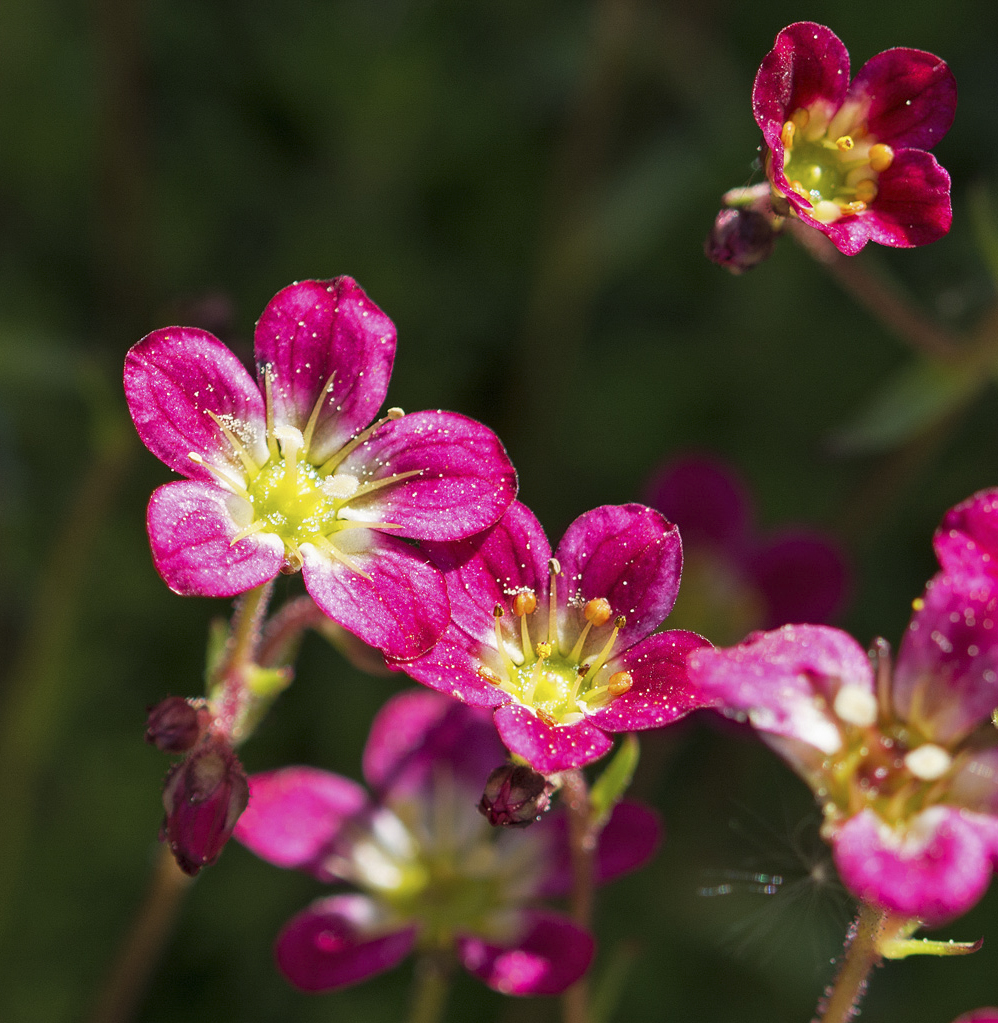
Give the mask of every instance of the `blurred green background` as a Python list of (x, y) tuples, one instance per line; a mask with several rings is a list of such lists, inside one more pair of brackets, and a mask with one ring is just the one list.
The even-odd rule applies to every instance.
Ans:
[[(389, 402), (410, 409), (449, 407), (485, 420), (502, 435), (521, 474), (521, 494), (556, 539), (572, 517), (597, 504), (638, 499), (656, 465), (690, 448), (722, 454), (752, 482), (762, 526), (804, 521), (832, 530), (853, 558), (853, 598), (841, 623), (865, 643), (879, 633), (898, 643), (913, 599), (934, 569), (930, 533), (948, 506), (998, 479), (998, 402), (992, 389), (996, 254), (987, 198), (998, 182), (998, 9), (988, 0), (896, 4), (622, 0), (478, 3), (423, 0), (149, 0), (8, 0), (0, 10), (0, 725), (0, 1020), (85, 1020), (155, 861), (165, 758), (142, 742), (145, 708), (169, 693), (197, 694), (208, 622), (228, 604), (172, 596), (152, 569), (143, 522), (148, 493), (171, 475), (131, 434), (119, 374), (126, 348), (150, 329), (179, 321), (211, 327), (249, 358), (253, 322), (272, 295), (294, 279), (352, 274), (399, 326), (399, 349)], [(663, 811), (669, 836), (653, 866), (601, 893), (596, 981), (611, 1020), (767, 1023), (809, 1019), (851, 915), (817, 840), (810, 793), (760, 745), (696, 720), (648, 739), (636, 789)], [(940, 363), (925, 363), (787, 238), (769, 263), (738, 279), (706, 262), (701, 247), (724, 189), (750, 182), (759, 138), (749, 107), (752, 77), (779, 28), (803, 17), (827, 23), (846, 41), (854, 67), (893, 44), (930, 49), (951, 63), (961, 90), (955, 127), (934, 152), (954, 177), (954, 231), (927, 250), (865, 252), (858, 258), (982, 356), (952, 391)], [(138, 1018), (147, 1021), (395, 1020), (403, 1015), (412, 964), (353, 990), (322, 998), (296, 994), (271, 965), (270, 944), (282, 922), (320, 892), (312, 880), (273, 869), (234, 844), (194, 885)], [(366, 678), (310, 635), (293, 685), (242, 754), (250, 771), (305, 761), (356, 777), (369, 720), (400, 680)], [(969, 959), (895, 962), (876, 974), (863, 1020), (949, 1023), (959, 1012), (998, 1000), (998, 891), (941, 936), (988, 941)], [(555, 1020), (557, 1003), (507, 1001), (462, 976), (452, 995), (448, 1019)], [(758, 871), (784, 877), (779, 894), (758, 895), (746, 879)], [(917, 366), (920, 382), (891, 392), (899, 376)], [(280, 580), (277, 598), (298, 593), (299, 580)], [(731, 880), (732, 895), (698, 894)]]

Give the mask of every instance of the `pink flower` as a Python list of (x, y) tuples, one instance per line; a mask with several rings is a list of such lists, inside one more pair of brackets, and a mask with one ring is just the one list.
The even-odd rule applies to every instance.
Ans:
[(991, 1007), (977, 1009), (962, 1015), (957, 1019), (953, 1023), (998, 1023), (998, 1008)]
[[(316, 901), (287, 924), (276, 941), (277, 965), (293, 984), (307, 991), (331, 991), (392, 968), (413, 950), (453, 950), (463, 966), (495, 990), (512, 995), (558, 994), (587, 970), (594, 948), (591, 936), (562, 915), (537, 906), (540, 897), (566, 895), (571, 883), (564, 820), (554, 813), (527, 830), (492, 829), (475, 807), (490, 770), (505, 753), (487, 714), (425, 690), (400, 694), (388, 702), (375, 719), (364, 753), (364, 775), (374, 794), (344, 777), (300, 766), (250, 777), (250, 805), (236, 827), (236, 838), (264, 859), (281, 867), (303, 869), (326, 883), (350, 883), (360, 892), (336, 894)], [(637, 804), (620, 803), (603, 832), (597, 854), (597, 880), (604, 881), (641, 865), (652, 855), (660, 832), (655, 815)]]
[(475, 540), (429, 547), (430, 554), (445, 571), (453, 621), (429, 654), (399, 666), (418, 681), (474, 705), (495, 707), (495, 722), (505, 744), (539, 773), (549, 774), (584, 765), (604, 755), (613, 745), (609, 733), (661, 727), (708, 703), (687, 677), (686, 658), (690, 651), (708, 644), (700, 636), (684, 631), (654, 632), (671, 610), (678, 591), (682, 557), (679, 531), (656, 511), (640, 505), (602, 506), (572, 522), (553, 557), (541, 525), (525, 506), (515, 502), (501, 521)]
[(928, 152), (947, 132), (956, 111), (956, 83), (946, 63), (928, 52), (906, 48), (889, 49), (869, 59), (850, 84), (848, 52), (832, 30), (811, 22), (797, 22), (782, 30), (760, 66), (753, 88), (753, 111), (765, 138), (765, 169), (778, 203), (783, 201), (803, 222), (825, 233), (843, 254), (854, 255), (869, 241), (896, 247), (910, 247), (935, 241), (950, 229), (950, 177)]
[(713, 457), (692, 455), (673, 461), (658, 472), (648, 489), (648, 502), (677, 524), (682, 533), (684, 549), (683, 585), (673, 620), (693, 626), (716, 642), (733, 642), (755, 628), (770, 629), (790, 622), (828, 623), (841, 608), (849, 580), (844, 554), (831, 537), (816, 530), (793, 525), (763, 536), (754, 525), (749, 489), (732, 467)]
[(285, 573), (302, 570), (306, 587), (323, 612), (365, 641), (396, 658), (414, 657), (430, 647), (449, 619), (445, 587), (438, 571), (404, 539), (451, 540), (471, 535), (495, 522), (515, 496), (515, 473), (497, 437), (484, 426), (457, 414), (438, 411), (404, 415), (398, 408), (371, 424), (385, 398), (395, 350), (395, 327), (350, 278), (305, 282), (284, 289), (269, 303), (255, 329), (256, 383), (234, 354), (210, 333), (190, 327), (154, 331), (131, 349), (125, 363), (125, 393), (139, 436), (150, 450), (187, 480), (159, 487), (149, 503), (148, 528), (156, 568), (173, 591), (186, 595), (233, 596)]
[(848, 634), (828, 627), (800, 625), (754, 635), (731, 649), (698, 651), (691, 658), (691, 677), (733, 717), (746, 718), (815, 790), (824, 811), (823, 835), (830, 841), (842, 880), (859, 898), (905, 916), (936, 924), (967, 911), (985, 892), (998, 856), (998, 735), (990, 720), (998, 701), (998, 583), (992, 567), (998, 560), (998, 491), (983, 492), (949, 512), (934, 540), (942, 568), (917, 602), (892, 675), (885, 643), (878, 650), (876, 674), (865, 651)]

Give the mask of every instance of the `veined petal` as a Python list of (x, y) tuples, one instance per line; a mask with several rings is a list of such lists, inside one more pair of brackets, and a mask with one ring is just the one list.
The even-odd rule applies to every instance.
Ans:
[(216, 337), (200, 329), (176, 327), (153, 331), (130, 349), (125, 360), (124, 385), (129, 409), (140, 438), (149, 450), (175, 471), (191, 479), (213, 481), (212, 473), (189, 458), (192, 453), (241, 480), (245, 478), (244, 466), (210, 413), (214, 414), (235, 435), (258, 465), (267, 459), (264, 401), (250, 374), (235, 355)]
[(322, 401), (307, 457), (316, 465), (326, 460), (375, 418), (384, 401), (395, 355), (396, 334), (394, 325), (350, 277), (341, 277), (327, 281), (304, 281), (283, 289), (269, 302), (256, 326), (255, 347), (261, 391), (264, 387), (264, 369), (270, 366), (274, 420), (278, 424), (287, 424), (304, 431), (316, 403)]
[(309, 593), (323, 612), (370, 645), (382, 650), (386, 656), (398, 660), (415, 658), (426, 651), (441, 635), (449, 619), (449, 608), (443, 576), (417, 550), (400, 540), (375, 530), (355, 529), (336, 534), (337, 548), (350, 563), (339, 560), (310, 543), (302, 544), (304, 582)]
[(931, 740), (948, 745), (958, 740), (988, 718), (998, 702), (998, 586), (989, 580), (971, 589), (964, 588), (962, 579), (939, 574), (929, 582), (905, 633), (895, 667), (893, 692), (896, 709), (902, 718), (917, 724)]
[(559, 994), (582, 976), (591, 962), (595, 947), (591, 935), (564, 917), (550, 912), (524, 911), (523, 927), (518, 937), (507, 944), (499, 944), (474, 935), (458, 936), (456, 943), (458, 956), (463, 966), (493, 989), (507, 995), (535, 996)]
[(612, 741), (604, 732), (585, 720), (569, 725), (551, 725), (540, 719), (533, 711), (517, 702), (498, 707), (495, 713), (495, 722), (500, 736), (510, 751), (524, 758), (533, 769), (543, 774), (550, 774), (582, 766), (600, 758), (612, 748)]
[(396, 666), (415, 680), (435, 690), (473, 706), (496, 707), (511, 700), (511, 695), (484, 680), (477, 670), (483, 663), (495, 670), (492, 663), (499, 661), (492, 646), (488, 646), (469, 636), (452, 624), (444, 633), (428, 653), (414, 660), (399, 662)]
[(306, 991), (332, 991), (367, 979), (394, 967), (412, 951), (418, 928), (390, 922), (377, 904), (367, 897), (358, 895), (339, 895), (317, 901), (289, 921), (275, 941), (275, 954), (279, 968), (296, 987)]
[(433, 783), (435, 772), (445, 765), (451, 768), (453, 778), (474, 791), (475, 799), (479, 796), (490, 772), (504, 761), (506, 753), (487, 710), (470, 707), (432, 691), (424, 689), (397, 694), (385, 704), (375, 717), (364, 749), (363, 770), (368, 783), (386, 800)]
[(230, 597), (272, 580), (279, 572), (284, 560), (284, 543), (274, 534), (263, 532), (250, 535), (233, 544), (232, 539), (250, 520), (253, 511), (247, 502), (213, 484), (191, 480), (165, 484), (153, 493), (148, 507), (147, 524), (154, 564), (161, 577), (174, 592), (183, 595)]
[(235, 826), (234, 837), (258, 856), (280, 867), (309, 870), (324, 880), (329, 880), (329, 873), (320, 867), (321, 860), (342, 829), (344, 823), (362, 812), (369, 804), (368, 796), (360, 785), (344, 777), (311, 767), (296, 766), (250, 776), (250, 803)]
[(868, 104), (866, 119), (869, 131), (881, 144), (929, 150), (947, 133), (953, 122), (957, 101), (956, 81), (947, 64), (935, 55), (921, 50), (899, 47), (881, 52), (869, 60), (858, 72), (849, 89), (849, 98)]
[(835, 113), (845, 96), (849, 81), (849, 56), (842, 41), (827, 27), (811, 22), (798, 22), (786, 27), (777, 35), (773, 49), (764, 58), (754, 82), (752, 100), (754, 114), (768, 145), (775, 150), (778, 145), (781, 162), (783, 147), (779, 137), (782, 127), (796, 109), (809, 107), (817, 101), (824, 101), (830, 112)]
[(682, 547), (678, 529), (657, 511), (638, 503), (618, 506), (602, 506), (580, 516), (568, 528), (555, 553), (562, 570), (558, 580), (560, 606), (572, 605), (569, 614), (576, 614), (582, 623), (581, 609), (587, 600), (597, 598), (607, 598), (614, 615), (624, 614), (627, 623), (620, 631), (619, 642), (624, 648), (652, 632), (672, 610), (679, 587), (682, 562)]
[(633, 680), (631, 689), (615, 698), (606, 706), (589, 715), (587, 719), (599, 728), (610, 732), (629, 731), (661, 727), (680, 719), (693, 710), (712, 705), (714, 701), (703, 693), (689, 675), (686, 659), (693, 650), (711, 647), (709, 641), (691, 632), (672, 630), (652, 635), (626, 650), (610, 664), (613, 671), (627, 670)]
[(967, 586), (978, 576), (998, 577), (998, 488), (980, 491), (947, 512), (933, 539), (933, 545), (943, 570), (951, 577), (965, 576)]
[(951, 225), (950, 176), (928, 152), (912, 149), (896, 151), (892, 165), (879, 175), (877, 197), (868, 211), (856, 218), (846, 218), (829, 227), (835, 228), (855, 220), (869, 227), (869, 239), (882, 244), (897, 247), (911, 247), (935, 241), (947, 233)]
[(462, 539), (493, 525), (509, 506), (516, 494), (516, 475), (503, 446), (494, 433), (484, 425), (454, 412), (427, 411), (410, 414), (386, 423), (344, 460), (339, 470), (354, 475), (365, 484), (395, 476), (416, 473), (351, 501), (345, 514), (359, 521), (388, 521), (400, 525), (402, 535), (422, 540), (445, 541)]
[(755, 729), (803, 742), (827, 753), (834, 753), (841, 747), (841, 735), (832, 708), (840, 686), (849, 685), (873, 694), (873, 672), (865, 651), (846, 633), (826, 626), (788, 625), (776, 631), (752, 634), (744, 643), (728, 649), (697, 649), (689, 654), (690, 677), (708, 697), (717, 701), (726, 712), (746, 714)]
[(847, 821), (833, 839), (835, 862), (844, 883), (859, 898), (907, 917), (920, 918), (930, 925), (938, 925), (967, 911), (982, 897), (989, 883), (992, 871), (991, 854), (986, 841), (974, 824), (974, 816), (949, 806), (935, 806), (919, 814), (903, 826), (893, 829), (868, 809)]

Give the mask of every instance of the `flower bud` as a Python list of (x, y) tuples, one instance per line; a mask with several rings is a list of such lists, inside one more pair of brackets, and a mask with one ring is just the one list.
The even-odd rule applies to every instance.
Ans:
[(740, 274), (772, 256), (775, 245), (776, 233), (771, 218), (756, 210), (748, 208), (725, 208), (719, 212), (704, 246), (705, 253), (711, 261), (726, 268), (733, 274)]
[(165, 698), (149, 711), (145, 740), (165, 753), (182, 753), (193, 748), (207, 728), (210, 721), (210, 713), (205, 706), (198, 707), (188, 700), (178, 696)]
[(204, 866), (214, 863), (229, 838), (238, 819), (247, 805), (249, 793), (247, 778), (240, 762), (227, 744), (221, 740), (210, 737), (168, 772), (164, 786), (163, 801), (166, 813), (160, 838), (167, 840), (178, 865), (187, 873), (194, 876)]
[(527, 827), (550, 808), (550, 798), (555, 786), (543, 775), (527, 767), (508, 764), (496, 768), (487, 779), (484, 792), (478, 808), (493, 826)]

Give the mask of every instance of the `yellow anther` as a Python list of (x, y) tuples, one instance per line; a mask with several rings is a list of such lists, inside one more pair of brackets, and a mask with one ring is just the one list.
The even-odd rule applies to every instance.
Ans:
[(501, 687), (503, 679), (495, 672), (485, 666), (480, 666), (477, 670), (477, 675), (490, 684)]
[(862, 213), (866, 210), (867, 206), (865, 202), (858, 200), (844, 204), (844, 210), (849, 213), (858, 215)]
[(788, 120), (783, 126), (781, 132), (781, 141), (786, 149), (791, 149), (793, 145), (794, 137), (796, 133), (796, 126), (792, 120)]
[(503, 617), (505, 612), (504, 611), (500, 604), (496, 603), (494, 607), (493, 612), (494, 618), (499, 619)]
[(597, 627), (601, 626), (611, 619), (612, 609), (608, 601), (604, 598), (594, 598), (586, 603), (583, 610), (583, 614), (586, 621)]
[(544, 642), (539, 642), (536, 647), (536, 653), (539, 660), (543, 660), (550, 656), (552, 651), (552, 644)]
[(810, 116), (809, 111), (803, 108), (797, 108), (791, 116), (791, 120), (795, 125), (798, 130), (802, 130), (807, 127), (810, 120)]
[(878, 190), (876, 183), (871, 179), (863, 179), (856, 185), (855, 192), (856, 200), (864, 203), (868, 205), (874, 200), (877, 194)]
[(851, 150), (854, 146), (854, 141), (851, 135), (844, 135), (837, 138), (835, 142), (836, 147), (841, 151), (844, 152)]
[(619, 696), (631, 689), (633, 685), (633, 678), (629, 672), (625, 671), (620, 671), (611, 675), (608, 681), (607, 689), (611, 696)]
[(399, 407), (392, 407), (387, 410), (386, 417), (390, 420), (396, 420), (402, 418), (405, 414), (403, 409)]
[(892, 164), (894, 157), (894, 151), (889, 145), (878, 143), (870, 147), (869, 158), (869, 162), (872, 169), (879, 173), (887, 170)]
[(513, 612), (518, 616), (522, 617), (533, 613), (537, 606), (537, 598), (535, 592), (531, 590), (527, 590), (516, 594), (513, 600), (512, 605)]

